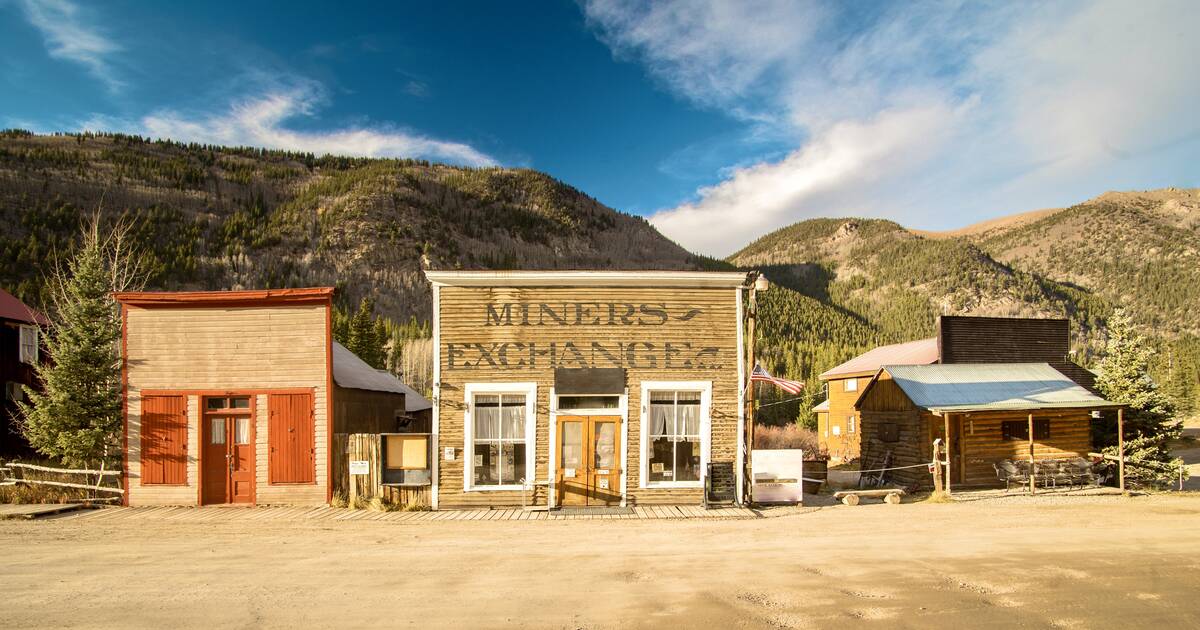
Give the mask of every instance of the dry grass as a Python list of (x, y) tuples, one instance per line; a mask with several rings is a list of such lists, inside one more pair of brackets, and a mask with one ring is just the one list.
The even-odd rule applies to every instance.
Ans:
[(946, 503), (954, 503), (955, 501), (950, 494), (943, 491), (938, 492), (933, 492), (922, 502), (929, 503), (943, 504)]
[(783, 426), (757, 425), (755, 429), (754, 442), (754, 449), (803, 449), (806, 459), (822, 459), (827, 458), (827, 453), (820, 448), (817, 433), (803, 428), (797, 424), (792, 424)]
[[(47, 504), (72, 503), (119, 496), (114, 493), (102, 492), (98, 493), (88, 490), (33, 484), (19, 484), (0, 486), (0, 503), (23, 504)], [(23, 469), (6, 474), (6, 478), (92, 484), (95, 480), (95, 475), (66, 474)], [(48, 461), (22, 462), (53, 467), (61, 465)]]

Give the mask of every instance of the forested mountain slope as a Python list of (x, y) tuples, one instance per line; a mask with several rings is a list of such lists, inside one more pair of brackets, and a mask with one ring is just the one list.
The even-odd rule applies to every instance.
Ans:
[(53, 255), (69, 254), (82, 217), (101, 206), (108, 217), (125, 214), (134, 220), (153, 271), (152, 289), (222, 289), (336, 284), (344, 304), (353, 304), (364, 295), (374, 296), (379, 311), (399, 321), (429, 317), (428, 286), (419, 270), (422, 254), (437, 268), (533, 268), (696, 269), (702, 262), (652, 228), (644, 219), (617, 212), (545, 174), (525, 169), (470, 169), (409, 160), (351, 159), (249, 149), (176, 144), (117, 135), (38, 136), (17, 130), (0, 133), (0, 284), (30, 304), (42, 304), (42, 276)]

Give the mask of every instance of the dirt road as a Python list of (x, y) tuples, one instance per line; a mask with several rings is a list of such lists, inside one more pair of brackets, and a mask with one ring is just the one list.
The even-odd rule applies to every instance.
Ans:
[(376, 523), (355, 521), (288, 524), (214, 521), (204, 523), (138, 522), (138, 529), (87, 521), (0, 522), (0, 628), (93, 627), (130, 628), (307, 627), (762, 628), (829, 628), (1200, 627), (1195, 598), (1200, 588), (1200, 497), (1076, 497), (1035, 504), (1013, 501), (944, 505), (927, 504), (840, 506), (798, 516), (750, 521), (620, 521)]

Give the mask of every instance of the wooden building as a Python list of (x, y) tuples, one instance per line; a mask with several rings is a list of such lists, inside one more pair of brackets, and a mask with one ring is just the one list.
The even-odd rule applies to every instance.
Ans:
[(332, 489), (331, 444), (334, 433), (397, 431), (410, 421), (405, 397), (409, 389), (393, 377), (375, 370), (331, 339), (332, 287), (251, 291), (118, 293), (123, 319), (122, 351), (125, 410), (123, 475), (128, 505), (265, 504), (322, 504), (330, 501)]
[(1065, 319), (956, 316), (940, 316), (937, 321), (937, 337), (878, 347), (822, 373), (819, 377), (826, 385), (827, 399), (812, 410), (817, 414), (819, 443), (835, 461), (850, 461), (860, 456), (862, 438), (859, 415), (854, 406), (864, 385), (885, 365), (910, 365), (1045, 362), (1094, 394), (1094, 374), (1070, 360), (1069, 321)]
[(889, 473), (893, 484), (926, 487), (933, 481), (924, 465), (932, 460), (932, 441), (941, 438), (948, 448), (951, 484), (977, 486), (1000, 484), (993, 465), (1005, 460), (1083, 457), (1091, 450), (1090, 424), (1093, 411), (1119, 407), (1084, 388), (1047, 363), (1006, 363), (1002, 364), (948, 364), (883, 366), (865, 386), (854, 406), (861, 416), (862, 460), (867, 467), (909, 467)]
[(701, 504), (706, 481), (726, 489), (740, 501), (743, 454), (744, 370), (741, 337), (742, 291), (748, 279), (745, 273), (669, 272), (549, 271), (511, 272), (429, 271), (434, 303), (435, 386), (434, 399), (434, 507), (515, 506), (524, 502), (543, 506), (661, 504)]
[(18, 431), (16, 416), (19, 412), (16, 402), (25, 400), (25, 387), (38, 387), (34, 367), (46, 358), (42, 356), (40, 340), (40, 327), (48, 323), (44, 316), (5, 291), (0, 290), (0, 381), (4, 385), (3, 404), (0, 408), (0, 455), (27, 455), (32, 453), (28, 443)]

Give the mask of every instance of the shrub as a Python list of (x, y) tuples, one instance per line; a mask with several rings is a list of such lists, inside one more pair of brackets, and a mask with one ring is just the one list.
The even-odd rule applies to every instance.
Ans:
[(754, 449), (801, 449), (805, 452), (808, 459), (824, 459), (828, 457), (827, 453), (820, 447), (817, 432), (803, 428), (798, 424), (792, 424), (781, 426), (760, 425), (755, 426)]

